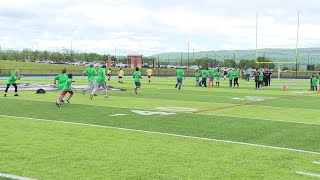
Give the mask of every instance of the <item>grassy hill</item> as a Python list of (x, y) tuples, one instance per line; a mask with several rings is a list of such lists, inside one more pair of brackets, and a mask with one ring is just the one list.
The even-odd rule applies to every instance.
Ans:
[[(235, 58), (238, 63), (242, 59), (256, 59), (256, 50), (222, 50), (220, 51), (210, 51), (194, 52), (194, 59), (203, 58), (207, 57), (211, 59), (216, 59), (222, 61), (225, 59), (231, 59)], [(295, 49), (259, 49), (259, 56), (264, 56), (269, 58), (274, 61), (286, 62), (287, 61), (295, 61), (295, 57), (296, 51)], [(312, 63), (317, 65), (320, 64), (319, 55), (320, 57), (320, 48), (304, 48), (299, 50), (299, 54), (300, 64), (308, 64), (308, 59), (310, 64)], [(168, 60), (172, 63), (176, 63), (181, 61), (181, 54), (184, 62), (188, 59), (188, 53), (186, 52), (180, 53), (182, 52), (173, 52), (171, 53), (166, 53), (160, 54), (160, 60), (167, 62)], [(193, 52), (190, 52), (189, 59), (192, 60), (193, 58)]]

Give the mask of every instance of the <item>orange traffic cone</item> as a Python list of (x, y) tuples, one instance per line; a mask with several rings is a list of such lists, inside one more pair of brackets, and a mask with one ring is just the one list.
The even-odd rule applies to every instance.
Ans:
[(283, 91), (286, 92), (287, 88), (285, 84), (283, 87)]

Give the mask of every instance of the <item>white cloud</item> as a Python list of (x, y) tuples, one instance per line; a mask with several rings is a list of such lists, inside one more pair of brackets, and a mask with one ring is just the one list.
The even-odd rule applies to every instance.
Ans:
[(106, 0), (102, 1), (96, 0), (89, 1), (79, 0), (58, 0), (54, 1), (50, 0), (16, 0), (12, 1), (0, 1), (0, 18), (2, 26), (0, 30), (0, 42), (3, 48), (17, 49), (28, 48), (47, 49), (51, 50), (65, 48), (69, 48), (71, 39), (75, 50), (82, 51), (90, 51), (102, 53), (112, 53), (116, 48), (123, 52), (137, 51), (151, 54), (155, 52), (178, 51), (187, 51), (187, 42), (190, 41), (190, 49), (203, 50), (234, 49), (255, 49), (255, 14), (259, 11), (259, 48), (266, 48), (280, 47), (285, 48), (295, 48), (297, 19), (296, 12), (301, 9), (300, 47), (320, 47), (320, 37), (318, 33), (320, 29), (320, 20), (316, 18), (320, 14), (317, 9), (320, 4), (317, 0), (304, 1), (300, 0), (287, 1), (269, 0), (254, 1), (248, 0), (233, 1), (229, 0), (201, 0), (197, 1), (185, 0), (165, 0), (161, 1), (133, 0), (120, 0), (116, 1)]

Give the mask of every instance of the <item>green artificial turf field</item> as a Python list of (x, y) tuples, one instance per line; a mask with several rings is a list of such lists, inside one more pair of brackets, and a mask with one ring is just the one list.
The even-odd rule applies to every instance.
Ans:
[[(86, 95), (76, 92), (70, 104), (64, 104), (59, 108), (54, 105), (58, 95), (58, 91), (49, 91), (44, 95), (36, 95), (34, 91), (20, 91), (20, 97), (14, 97), (11, 89), (7, 98), (1, 97), (0, 116), (0, 173), (20, 176), (36, 179), (301, 179), (316, 178), (320, 176), (320, 134), (320, 111), (318, 107), (319, 94), (306, 91), (309, 87), (309, 80), (273, 80), (273, 86), (254, 91), (254, 81), (246, 82), (240, 79), (240, 88), (229, 88), (227, 80), (221, 82), (221, 87), (205, 88), (195, 87), (194, 78), (186, 78), (181, 91), (174, 88), (175, 78), (154, 78), (150, 84), (145, 77), (138, 95), (134, 95), (132, 78), (124, 78), (124, 84), (119, 84), (114, 77), (108, 84), (113, 87), (127, 89), (127, 91), (109, 91), (109, 99), (104, 99), (101, 91), (93, 100), (89, 100), (89, 91)], [(52, 79), (22, 79), (19, 83), (52, 83)], [(86, 84), (85, 78), (75, 78), (76, 84)], [(287, 92), (282, 91), (283, 84), (287, 84)], [(1, 85), (7, 80), (0, 80)]]

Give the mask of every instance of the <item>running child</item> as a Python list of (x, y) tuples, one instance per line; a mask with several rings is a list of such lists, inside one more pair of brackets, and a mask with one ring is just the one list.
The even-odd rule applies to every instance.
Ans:
[(102, 87), (103, 89), (104, 94), (105, 98), (108, 98), (107, 89), (107, 85), (105, 79), (106, 81), (106, 65), (104, 65), (98, 70), (98, 74), (96, 80), (95, 86), (91, 94), (90, 95), (90, 99), (92, 100), (94, 95), (99, 88)]
[(200, 75), (199, 70), (196, 70), (195, 76), (196, 82), (196, 86), (199, 87), (200, 85)]
[(95, 76), (97, 73), (96, 69), (92, 67), (95, 65), (91, 64), (90, 63), (90, 68), (88, 68), (82, 73), (88, 76), (88, 83), (89, 83), (87, 87), (82, 90), (82, 92), (83, 95), (87, 92), (85, 91), (92, 90), (94, 89), (94, 82)]
[(110, 81), (112, 73), (111, 68), (109, 68), (107, 72), (108, 77), (108, 81)]
[(5, 91), (4, 97), (7, 97), (7, 93), (9, 88), (11, 85), (14, 86), (15, 90), (15, 95), (13, 96), (19, 96), (17, 92), (18, 92), (18, 88), (16, 82), (16, 81), (21, 79), (22, 76), (20, 76), (20, 71), (18, 70), (14, 70), (16, 71), (12, 74), (11, 75), (7, 82), (7, 85)]
[(71, 99), (74, 93), (73, 94), (72, 87), (72, 83), (76, 81), (73, 81), (72, 78), (73, 78), (72, 74), (68, 74), (65, 84), (65, 85), (56, 102), (56, 105), (59, 107), (61, 107), (61, 103), (67, 93), (69, 93), (69, 96), (66, 101), (69, 103), (70, 103), (70, 99)]
[[(142, 79), (141, 72), (137, 66), (136, 70), (133, 75), (135, 86), (134, 91), (135, 89), (135, 94), (138, 94), (138, 88), (142, 87), (141, 86), (140, 78), (141, 79)], [(150, 83), (150, 80), (149, 81)]]
[[(59, 75), (55, 77), (54, 82), (55, 85), (57, 80), (58, 82), (58, 87), (57, 87), (61, 94), (61, 91), (62, 93), (64, 86), (65, 88), (66, 79), (67, 81), (68, 77), (66, 74), (67, 70), (66, 72), (66, 69), (62, 69), (62, 74)], [(62, 101), (60, 102), (63, 102), (63, 98)]]
[(151, 82), (151, 78), (153, 73), (153, 70), (149, 67), (147, 71), (146, 72), (148, 77), (149, 83)]

